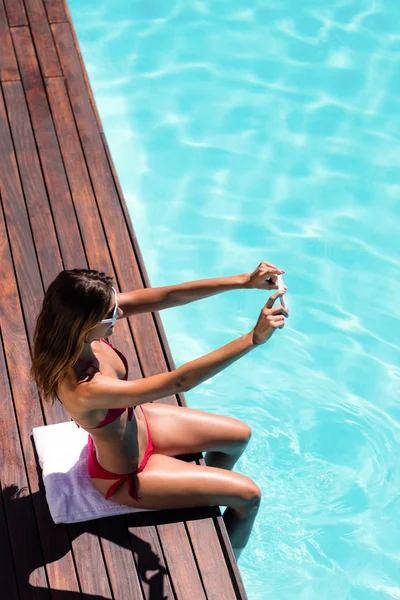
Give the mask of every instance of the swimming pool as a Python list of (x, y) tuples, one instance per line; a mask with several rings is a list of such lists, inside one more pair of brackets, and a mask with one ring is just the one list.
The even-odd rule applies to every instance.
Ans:
[[(253, 478), (263, 492), (262, 504), (249, 542), (238, 562), (249, 600), (381, 600), (400, 597), (400, 470), (397, 455), (400, 437), (399, 382), (399, 267), (400, 121), (398, 117), (399, 95), (400, 5), (395, 1), (339, 0), (328, 3), (314, 0), (253, 0), (119, 1), (69, 0), (69, 5), (96, 101), (152, 285), (157, 286), (251, 271), (264, 259), (284, 268), (291, 314), (286, 326), (268, 342), (185, 395), (189, 406), (242, 419), (254, 430), (248, 449), (234, 469)], [(233, 291), (160, 313), (176, 366), (219, 348), (252, 328), (269, 293), (258, 290)]]

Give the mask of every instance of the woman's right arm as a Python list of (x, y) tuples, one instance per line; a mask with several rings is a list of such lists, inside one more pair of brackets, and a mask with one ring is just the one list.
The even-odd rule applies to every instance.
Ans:
[(218, 373), (255, 347), (252, 340), (251, 332), (236, 339), (224, 346), (200, 358), (189, 362), (174, 370), (134, 380), (122, 380), (107, 376), (98, 375), (89, 382), (80, 384), (79, 395), (84, 404), (84, 409), (117, 408), (135, 406), (189, 390)]
[(273, 302), (285, 292), (278, 292), (272, 295), (262, 310), (255, 328), (248, 333), (236, 339), (222, 347), (204, 356), (189, 362), (174, 370), (135, 380), (122, 380), (106, 376), (98, 375), (89, 382), (82, 383), (80, 393), (84, 409), (119, 408), (135, 406), (182, 392), (186, 392), (220, 372), (256, 347), (266, 342), (277, 328), (283, 328), (285, 311), (289, 310), (279, 306), (273, 308)]

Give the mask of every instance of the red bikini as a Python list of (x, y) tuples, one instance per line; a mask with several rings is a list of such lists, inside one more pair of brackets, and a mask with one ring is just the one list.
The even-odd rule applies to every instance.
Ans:
[[(115, 420), (125, 412), (126, 408), (109, 408), (105, 419), (95, 427), (91, 428), (85, 426), (85, 429), (97, 429), (105, 426)], [(124, 380), (127, 380), (128, 374), (128, 365), (125, 357), (120, 351), (115, 348), (108, 342), (103, 338), (100, 339), (110, 346), (119, 355), (121, 359), (124, 364), (126, 372), (125, 375)], [(128, 407), (128, 419), (132, 421), (133, 411), (133, 407)], [(91, 366), (95, 366), (89, 362), (82, 359), (77, 359)], [(81, 426), (78, 423), (75, 424), (79, 427)], [(99, 372), (101, 372), (99, 368)]]
[[(106, 494), (105, 498), (108, 499), (120, 486), (126, 480), (128, 480), (128, 487), (129, 495), (137, 501), (141, 500), (136, 493), (133, 476), (144, 470), (149, 458), (154, 451), (154, 449), (146, 416), (141, 405), (139, 405), (145, 419), (148, 436), (148, 443), (144, 457), (142, 462), (136, 471), (125, 474), (118, 474), (108, 471), (101, 466), (98, 461), (93, 440), (90, 434), (88, 436), (88, 471), (91, 478), (106, 479), (119, 479), (111, 485)], [(114, 421), (123, 414), (126, 408), (109, 408), (104, 420), (95, 427), (86, 429), (98, 429)], [(128, 365), (124, 355), (103, 338), (101, 340), (110, 346), (119, 355), (125, 366), (126, 371), (124, 380), (127, 380), (128, 374)], [(133, 407), (128, 407), (128, 419), (131, 420), (133, 415)], [(81, 359), (77, 359), (89, 365), (94, 366), (90, 363)]]

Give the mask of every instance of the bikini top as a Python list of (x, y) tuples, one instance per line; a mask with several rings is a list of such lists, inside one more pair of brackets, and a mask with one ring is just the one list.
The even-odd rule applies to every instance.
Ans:
[[(120, 416), (124, 413), (127, 408), (109, 408), (105, 419), (95, 427), (91, 428), (85, 426), (85, 429), (96, 429), (101, 428), (109, 424), (114, 421)], [(128, 366), (126, 358), (120, 351), (115, 348), (108, 342), (103, 338), (100, 339), (111, 347), (119, 355), (121, 359), (124, 364), (126, 371), (125, 375), (124, 380), (127, 380), (128, 376)], [(128, 407), (128, 417), (129, 421), (132, 421), (134, 407)], [(77, 359), (98, 369), (99, 373), (101, 370), (94, 366), (91, 362), (85, 361), (82, 359)], [(81, 425), (75, 422), (78, 427)]]

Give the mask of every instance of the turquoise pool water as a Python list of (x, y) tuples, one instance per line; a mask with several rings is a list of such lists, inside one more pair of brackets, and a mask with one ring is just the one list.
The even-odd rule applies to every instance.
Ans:
[[(68, 0), (103, 124), (153, 287), (252, 271), (264, 259), (285, 269), (291, 317), (269, 342), (186, 394), (190, 407), (243, 419), (254, 431), (247, 450), (234, 469), (253, 478), (263, 491), (262, 505), (250, 540), (238, 563), (250, 600), (383, 600), (400, 598), (400, 499), (399, 320), (400, 70), (400, 4), (393, 0), (303, 0), (123, 1)], [(240, 289), (160, 313), (177, 367), (222, 346), (253, 328), (269, 292)]]

